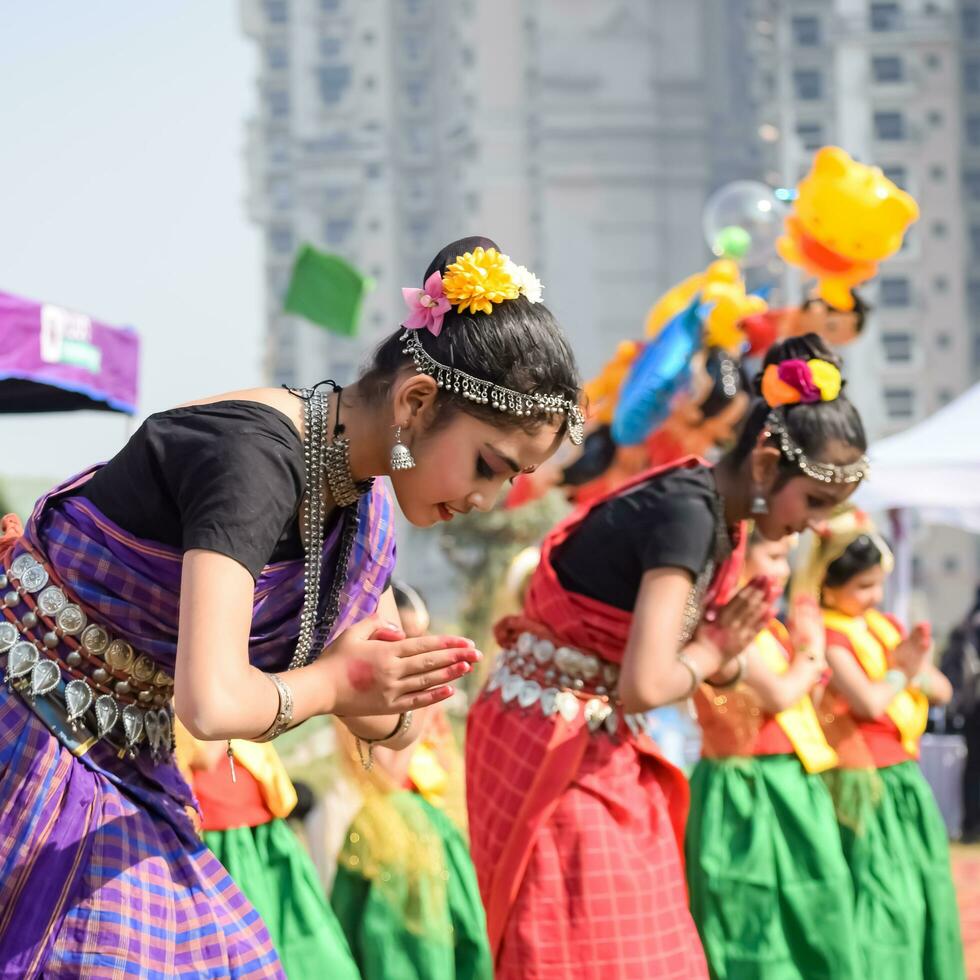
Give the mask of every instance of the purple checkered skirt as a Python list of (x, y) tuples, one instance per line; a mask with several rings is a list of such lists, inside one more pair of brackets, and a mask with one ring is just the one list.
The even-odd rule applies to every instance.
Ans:
[[(251, 978), (284, 976), (262, 919), (195, 833), (186, 807), (194, 800), (173, 762), (153, 763), (144, 752), (135, 760), (120, 759), (102, 742), (78, 758), (68, 751), (18, 695), (0, 687), (0, 977), (170, 978), (175, 977)], [(181, 555), (175, 551), (134, 538), (105, 518), (84, 497), (68, 495), (88, 478), (88, 472), (41, 499), (24, 534), (85, 612), (172, 672), (175, 658)], [(378, 485), (361, 503), (360, 524), (335, 634), (375, 611), (394, 564), (392, 507), (387, 493)], [(285, 562), (266, 568), (256, 585), (249, 659), (265, 670), (285, 669), (294, 647), (302, 598), (302, 562)], [(325, 543), (324, 560), (328, 564), (340, 541), (336, 532)], [(22, 549), (17, 545), (0, 565), (8, 566)]]
[(211, 852), (201, 843), (142, 805), (99, 771), (69, 753), (17, 696), (0, 690), (0, 969), (3, 977), (170, 978), (177, 977), (260, 978), (284, 976), (265, 925)]

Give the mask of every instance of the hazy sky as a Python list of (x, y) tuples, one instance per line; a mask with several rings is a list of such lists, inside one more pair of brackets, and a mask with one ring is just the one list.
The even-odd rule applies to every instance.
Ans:
[[(140, 408), (142, 415), (201, 395), (259, 383), (263, 300), (259, 234), (244, 215), (244, 122), (253, 107), (255, 49), (241, 32), (237, 0), (84, 0), (0, 0), (0, 290), (76, 308), (108, 322), (133, 324), (143, 338)], [(126, 436), (125, 417), (98, 413), (71, 413), (46, 417), (0, 415), (0, 473), (60, 477), (114, 453)]]

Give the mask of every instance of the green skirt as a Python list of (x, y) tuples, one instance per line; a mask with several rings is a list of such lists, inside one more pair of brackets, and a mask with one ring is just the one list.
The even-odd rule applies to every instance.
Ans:
[(946, 829), (932, 793), (917, 763), (910, 761), (876, 770), (834, 770), (825, 777), (838, 806), (843, 846), (855, 887), (855, 916), (861, 967), (865, 975), (880, 980), (960, 980), (965, 974), (956, 895), (952, 879)]
[(326, 899), (314, 865), (295, 834), (283, 820), (276, 819), (255, 827), (204, 832), (204, 840), (258, 911), (267, 926), (289, 980), (359, 980), (360, 976), (345, 937)]
[(358, 839), (360, 847), (357, 856), (344, 847), (330, 899), (364, 980), (493, 980), (493, 964), (487, 937), (485, 916), (467, 843), (450, 819), (415, 793), (397, 791), (386, 798), (400, 821), (436, 860), (425, 875), (408, 875), (403, 867), (374, 867), (366, 874), (362, 870), (372, 862), (358, 833), (358, 818), (354, 820), (347, 840)]
[(751, 980), (847, 980), (857, 977), (857, 944), (852, 922), (852, 890), (830, 795), (820, 777), (808, 774), (794, 755), (701, 759), (691, 776), (691, 804), (686, 837), (686, 862), (692, 914), (699, 930), (713, 978)]

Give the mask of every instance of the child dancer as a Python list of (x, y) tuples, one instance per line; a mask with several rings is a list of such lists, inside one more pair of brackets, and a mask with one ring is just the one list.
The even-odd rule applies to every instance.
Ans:
[[(742, 683), (728, 693), (701, 687), (694, 698), (703, 732), (703, 756), (691, 779), (691, 809), (686, 838), (687, 871), (692, 913), (701, 934), (712, 977), (773, 976), (811, 980), (848, 980), (857, 976), (856, 942), (851, 911), (853, 895), (830, 794), (818, 774), (836, 765), (837, 755), (827, 743), (809, 695), (826, 670), (823, 623), (815, 600), (802, 596), (794, 605), (790, 630), (774, 618), (745, 651), (745, 671)], [(788, 557), (794, 538), (766, 541), (757, 531), (750, 541), (743, 578), (766, 577), (780, 593), (790, 576)]]
[[(420, 980), (491, 980), (493, 970), (486, 935), (486, 921), (463, 829), (465, 818), (460, 754), (446, 716), (440, 709), (433, 713), (413, 750), (397, 753), (378, 747), (370, 770), (364, 770), (350, 739), (339, 738), (349, 773), (363, 797), (363, 805), (351, 824), (339, 858), (331, 900), (364, 980), (410, 977)], [(420, 594), (408, 585), (392, 585), (404, 633), (411, 637), (424, 635), (429, 629), (429, 612)]]
[(506, 652), (468, 718), (467, 791), (472, 845), (499, 980), (557, 978), (697, 977), (706, 974), (702, 948), (689, 913), (680, 849), (687, 806), (687, 782), (643, 733), (637, 714), (691, 695), (706, 676), (721, 684), (735, 679), (732, 662), (772, 616), (762, 590), (751, 585), (735, 595), (741, 522), (754, 515), (762, 535), (775, 540), (828, 516), (865, 475), (865, 437), (857, 412), (842, 394), (837, 357), (815, 336), (789, 340), (769, 350), (760, 389), (735, 448), (714, 469), (693, 458), (644, 474), (570, 517), (547, 537), (520, 616), (503, 619), (496, 631)]
[(931, 791), (917, 764), (919, 740), (925, 729), (929, 703), (944, 704), (952, 697), (949, 682), (931, 663), (928, 624), (917, 624), (908, 636), (896, 620), (877, 611), (893, 561), (887, 546), (864, 515), (850, 510), (836, 517), (813, 546), (809, 562), (799, 570), (799, 589), (820, 595), (827, 634), (827, 656), (833, 679), (820, 708), (830, 741), (840, 756), (840, 768), (828, 774), (855, 891), (854, 919), (862, 975), (889, 980), (951, 980), (964, 976), (963, 952), (945, 828)]

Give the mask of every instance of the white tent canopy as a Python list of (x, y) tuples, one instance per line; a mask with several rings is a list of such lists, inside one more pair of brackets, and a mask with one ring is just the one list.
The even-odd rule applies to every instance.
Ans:
[(980, 533), (980, 383), (941, 410), (909, 429), (874, 444), (870, 451), (872, 465), (871, 476), (856, 494), (855, 500), (865, 511), (915, 510), (924, 522), (951, 525)]

